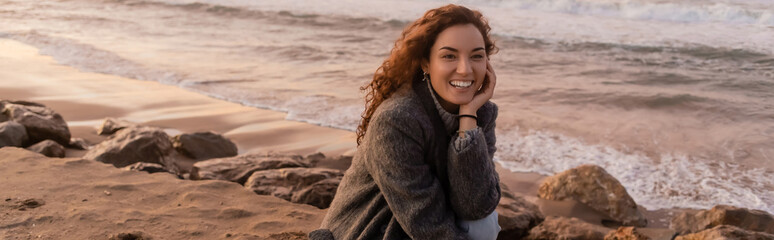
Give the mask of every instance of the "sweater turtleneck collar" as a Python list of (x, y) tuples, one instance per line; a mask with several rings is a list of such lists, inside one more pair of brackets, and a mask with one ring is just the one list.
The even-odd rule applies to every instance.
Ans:
[(431, 93), (432, 98), (442, 120), (447, 131), (448, 132), (455, 132), (459, 127), (459, 123), (457, 119), (458, 114), (454, 114), (447, 111), (442, 107), (437, 98), (439, 97), (432, 87), (429, 81), (425, 81)]

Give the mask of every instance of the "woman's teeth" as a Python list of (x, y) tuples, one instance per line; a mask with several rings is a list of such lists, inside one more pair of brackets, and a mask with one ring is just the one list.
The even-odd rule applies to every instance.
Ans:
[(450, 84), (455, 87), (460, 88), (464, 88), (468, 87), (472, 85), (473, 81), (451, 81)]

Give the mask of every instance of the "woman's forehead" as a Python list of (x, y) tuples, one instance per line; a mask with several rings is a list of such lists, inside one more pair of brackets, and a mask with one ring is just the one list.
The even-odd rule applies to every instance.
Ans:
[(455, 25), (445, 29), (438, 36), (433, 46), (433, 51), (450, 48), (455, 50), (468, 52), (476, 49), (485, 47), (485, 43), (483, 37), (478, 29), (472, 24), (467, 24), (465, 25)]

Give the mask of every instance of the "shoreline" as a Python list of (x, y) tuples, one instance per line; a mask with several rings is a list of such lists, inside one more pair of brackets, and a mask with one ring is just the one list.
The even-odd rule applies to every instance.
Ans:
[[(307, 123), (285, 120), (286, 113), (250, 107), (188, 91), (178, 87), (150, 81), (144, 81), (97, 73), (82, 72), (74, 68), (58, 64), (53, 58), (39, 54), (37, 48), (12, 40), (0, 39), (0, 61), (8, 62), (0, 67), (0, 96), (6, 99), (24, 100), (42, 103), (60, 113), (67, 122), (74, 138), (83, 138), (91, 144), (97, 144), (107, 137), (97, 135), (94, 127), (107, 117), (112, 117), (163, 128), (172, 136), (182, 132), (215, 131), (230, 139), (237, 144), (240, 153), (276, 151), (305, 155), (320, 152), (330, 157), (353, 154), (356, 148), (355, 133), (344, 130), (318, 126)], [(600, 221), (601, 215), (580, 204), (570, 201), (548, 201), (537, 198), (537, 187), (546, 176), (536, 173), (513, 173), (496, 164), (502, 182), (516, 194), (538, 205), (543, 212), (549, 215), (578, 217), (587, 221)], [(655, 211), (642, 211), (650, 221), (649, 228), (666, 228), (673, 213), (681, 209), (664, 209)], [(67, 149), (66, 158), (81, 157), (85, 150)], [(323, 163), (319, 164), (345, 170), (348, 163)]]

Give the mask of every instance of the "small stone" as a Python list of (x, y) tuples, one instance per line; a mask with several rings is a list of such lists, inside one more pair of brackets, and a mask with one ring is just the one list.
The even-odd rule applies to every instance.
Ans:
[(111, 196), (112, 194), (112, 193), (106, 190), (103, 192), (103, 193), (108, 196)]
[(230, 237), (233, 235), (230, 233), (228, 233), (224, 236), (226, 237)]
[(63, 158), (65, 155), (65, 150), (63, 146), (56, 142), (52, 140), (44, 140), (27, 148), (28, 150), (39, 153), (45, 156), (55, 158)]
[(84, 202), (88, 201), (88, 199), (83, 199), (82, 202)]
[(28, 208), (30, 209), (39, 207), (44, 205), (45, 203), (43, 200), (39, 199), (27, 199), (18, 203), (19, 207), (19, 210), (25, 210)]

